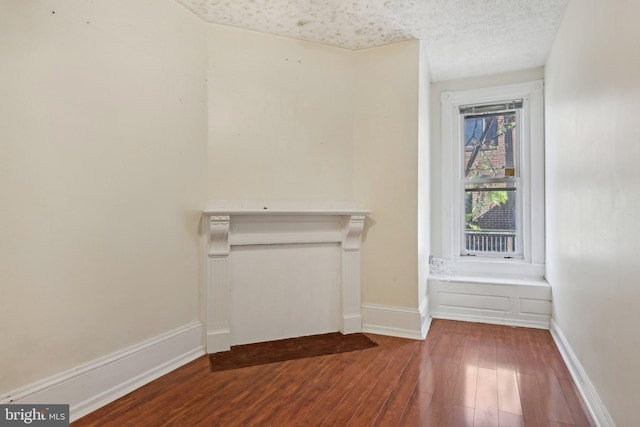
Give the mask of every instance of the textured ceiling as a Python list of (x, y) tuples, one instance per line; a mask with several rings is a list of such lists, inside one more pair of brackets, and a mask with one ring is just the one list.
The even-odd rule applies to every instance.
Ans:
[(207, 22), (227, 25), (356, 50), (412, 39), (423, 39), (426, 43), (433, 81), (504, 72), (543, 65), (558, 27), (568, 0), (262, 0), (177, 0)]
[(428, 13), (424, 23), (422, 37), (427, 43), (428, 54), (433, 80), (440, 80), (498, 73), (541, 66), (545, 63), (565, 9), (567, 0), (427, 0)]

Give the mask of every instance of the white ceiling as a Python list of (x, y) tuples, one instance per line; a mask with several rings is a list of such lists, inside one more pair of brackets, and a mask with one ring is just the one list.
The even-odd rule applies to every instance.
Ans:
[(544, 65), (568, 0), (177, 0), (207, 22), (227, 25), (355, 50), (368, 48), (411, 39), (421, 39), (426, 41), (432, 79), (435, 81), (498, 73)]

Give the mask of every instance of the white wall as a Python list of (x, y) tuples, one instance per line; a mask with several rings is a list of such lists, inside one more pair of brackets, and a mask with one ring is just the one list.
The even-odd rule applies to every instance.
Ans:
[(7, 392), (197, 320), (198, 289), (201, 279), (198, 226), (206, 195), (204, 186), (206, 169), (206, 49), (203, 23), (173, 1), (120, 0), (116, 1), (49, 0), (33, 1), (8, 0), (0, 2), (0, 94), (0, 325), (0, 392)]
[(454, 80), (434, 82), (431, 87), (430, 101), (431, 143), (430, 163), (431, 191), (430, 199), (432, 208), (430, 212), (431, 216), (431, 254), (437, 257), (443, 257), (442, 242), (442, 185), (441, 176), (448, 171), (442, 167), (442, 146), (445, 142), (441, 136), (442, 111), (441, 104), (442, 92), (467, 90), (534, 81), (542, 79), (544, 71), (542, 67), (532, 69), (494, 75)]
[(347, 50), (219, 25), (208, 25), (209, 147), (208, 195), (210, 199), (315, 200), (349, 200), (352, 196), (352, 176), (353, 54)]
[(638, 254), (640, 250), (640, 197), (638, 171), (640, 148), (638, 141), (638, 117), (640, 113), (640, 52), (637, 45), (640, 34), (637, 18), (640, 14), (640, 3), (633, 1), (612, 1), (587, 0), (570, 2), (545, 69), (546, 90), (547, 252), (547, 278), (553, 289), (553, 318), (566, 338), (617, 426), (640, 425), (640, 377), (640, 337), (638, 333), (640, 292)]
[(362, 254), (363, 302), (392, 306), (418, 308), (418, 210), (419, 70), (420, 42), (411, 41), (355, 52), (356, 64), (354, 131), (354, 198), (361, 207), (372, 209), (372, 214), (366, 224)]

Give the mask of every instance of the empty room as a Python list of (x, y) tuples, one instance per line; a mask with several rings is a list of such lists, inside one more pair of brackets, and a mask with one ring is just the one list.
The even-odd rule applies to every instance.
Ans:
[(633, 0), (0, 0), (0, 425), (153, 426), (607, 426), (640, 426), (640, 263), (633, 260), (640, 251), (640, 146), (636, 121), (640, 113), (640, 2)]

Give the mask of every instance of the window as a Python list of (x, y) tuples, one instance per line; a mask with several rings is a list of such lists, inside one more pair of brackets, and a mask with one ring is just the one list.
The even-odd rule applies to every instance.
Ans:
[(460, 92), (445, 92), (442, 97), (443, 176), (443, 255), (453, 263), (453, 270), (464, 274), (469, 273), (505, 275), (510, 274), (540, 276), (544, 275), (544, 193), (542, 97), (542, 81)]
[(522, 243), (521, 226), (522, 198), (518, 197), (520, 184), (519, 162), (518, 156), (521, 151), (518, 146), (520, 141), (519, 135), (522, 100), (489, 105), (460, 106), (460, 120), (464, 130), (460, 135), (462, 162), (459, 191), (464, 207), (461, 211), (461, 219), (464, 229), (461, 246), (461, 255), (471, 255), (517, 257), (522, 257)]

